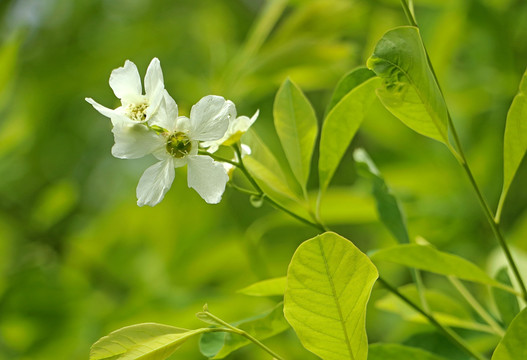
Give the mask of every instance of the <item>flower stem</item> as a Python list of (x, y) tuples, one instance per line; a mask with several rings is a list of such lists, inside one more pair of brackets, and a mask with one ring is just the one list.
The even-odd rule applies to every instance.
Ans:
[(437, 328), (448, 338), (467, 354), (476, 359), (481, 360), (486, 360), (485, 357), (471, 349), (464, 339), (462, 338), (449, 328), (444, 326), (430, 313), (422, 309), (412, 301), (387, 282), (381, 277), (379, 277), (378, 280), (386, 289), (398, 297), (415, 310), (427, 318), (431, 324)]
[(313, 222), (291, 211), (275, 201), (266, 194), (257, 183), (252, 176), (248, 171), (244, 165), (240, 149), (236, 144), (232, 146), (237, 155), (239, 162), (235, 164), (243, 173), (248, 180), (258, 193), (254, 195), (263, 196), (264, 200), (271, 204), (274, 207), (279, 209), (298, 220), (308, 225), (316, 228), (322, 232), (326, 231), (325, 226), (318, 222)]
[(229, 182), (228, 181), (227, 185), (240, 192), (251, 196), (261, 196), (262, 194), (246, 189), (234, 184), (235, 183)]
[[(448, 123), (456, 148), (455, 150), (449, 143), (447, 146), (464, 170), (476, 194), (484, 213), (491, 227), (493, 233), (504, 253), (518, 283), (520, 287), (523, 299), (527, 302), (527, 289), (509, 248), (501, 232), (498, 221), (486, 201), (474, 177), (464, 154), (461, 143), (452, 119), (447, 109)], [(401, 0), (401, 4), (408, 21), (413, 26), (418, 27), (417, 23), (406, 0)], [(443, 95), (437, 76), (425, 46), (425, 52), (428, 64), (441, 93)]]

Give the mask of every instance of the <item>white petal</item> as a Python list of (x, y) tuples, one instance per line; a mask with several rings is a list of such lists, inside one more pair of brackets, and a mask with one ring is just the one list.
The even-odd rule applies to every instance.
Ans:
[(192, 127), (191, 124), (191, 120), (188, 118), (184, 116), (181, 116), (177, 118), (177, 122), (176, 124), (175, 131), (188, 133), (190, 132)]
[(142, 94), (141, 80), (139, 74), (138, 70), (136, 66), (132, 61), (126, 60), (124, 66), (116, 69), (112, 71), (109, 82), (110, 86), (113, 90), (116, 96), (120, 99), (126, 98), (128, 94), (129, 95), (138, 95)]
[(168, 160), (161, 161), (147, 168), (140, 179), (136, 191), (138, 206), (143, 206), (145, 205), (154, 206), (162, 200), (169, 189), (174, 179), (175, 173), (174, 167), (171, 159), (166, 159)]
[(234, 104), (219, 96), (210, 95), (205, 97), (192, 107), (190, 115), (192, 129), (189, 135), (190, 135), (192, 139), (204, 141), (220, 139), (225, 133), (229, 124), (229, 115), (233, 112)]
[(178, 108), (176, 103), (174, 99), (170, 96), (166, 90), (163, 93), (163, 97), (158, 109), (150, 121), (150, 124), (159, 126), (171, 132), (175, 131), (178, 115)]
[(188, 156), (188, 186), (195, 189), (202, 198), (209, 204), (215, 204), (220, 202), (225, 189), (226, 184), (229, 178), (222, 163), (214, 161), (213, 159), (208, 156), (194, 155), (196, 156)]
[(118, 123), (126, 123), (130, 121), (130, 120), (117, 109), (110, 109), (103, 106), (94, 101), (93, 99), (89, 98), (85, 98), (85, 100), (89, 103), (99, 112), (103, 115), (111, 119), (112, 120), (112, 124), (114, 125)]
[(151, 98), (155, 96), (157, 93), (161, 93), (164, 88), (163, 76), (160, 64), (160, 61), (155, 57), (150, 63), (147, 70), (145, 77), (145, 91), (147, 96)]
[(146, 110), (146, 121), (150, 121), (155, 116), (163, 101), (164, 95), (164, 91), (160, 91), (153, 96), (148, 98), (149, 105), (147, 109)]
[(111, 118), (114, 114), (114, 110), (112, 109), (110, 109), (98, 103), (91, 98), (85, 98), (86, 101), (90, 104), (99, 112), (103, 115), (109, 118)]
[(112, 148), (112, 155), (118, 158), (129, 159), (139, 158), (163, 148), (165, 144), (164, 138), (153, 131), (149, 130), (144, 124), (128, 124), (120, 123), (115, 125), (112, 131), (114, 134), (115, 144)]
[(259, 114), (259, 110), (257, 110), (255, 114), (250, 119), (246, 116), (243, 116), (236, 118), (233, 125), (232, 134), (239, 132), (245, 133), (251, 126), (256, 120)]

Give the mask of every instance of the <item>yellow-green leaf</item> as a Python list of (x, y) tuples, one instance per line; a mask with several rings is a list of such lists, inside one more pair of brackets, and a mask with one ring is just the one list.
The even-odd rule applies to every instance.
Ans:
[(426, 51), (421, 39), (419, 31), (416, 27), (404, 26), (388, 31), (377, 44), (373, 53), (367, 62), (368, 67), (384, 80), (383, 86), (377, 90), (377, 95), (385, 107), (395, 116), (414, 131), (448, 145), (448, 111), (443, 97), (428, 62)]
[(288, 268), (286, 289), (284, 301), (284, 311), (286, 318), (296, 332), (304, 347), (325, 360), (366, 360), (368, 349), (365, 322), (366, 307), (374, 283), (378, 277), (377, 269), (365, 255), (348, 240), (334, 233), (328, 232), (306, 241), (297, 249)]
[(527, 307), (514, 318), (514, 319), (507, 330), (505, 335), (496, 348), (491, 359), (492, 360), (512, 360), (527, 359)]
[[(380, 79), (376, 77), (372, 77), (371, 71), (364, 69), (359, 69), (363, 71), (354, 72), (359, 79), (348, 79), (348, 86), (353, 85), (352, 80), (355, 80), (356, 86), (352, 89), (344, 96), (340, 100), (331, 110), (324, 121), (321, 134), (319, 164), (319, 180), (321, 192), (324, 192), (327, 187), (348, 147), (360, 126), (365, 116), (368, 109), (375, 97), (375, 89), (380, 85)], [(364, 70), (368, 71), (371, 76), (361, 83), (356, 83), (365, 77)]]
[(305, 189), (309, 174), (312, 155), (318, 131), (318, 124), (314, 110), (310, 103), (298, 86), (288, 79), (286, 79), (276, 94), (273, 110), (275, 128), (292, 171), (299, 184)]
[(499, 203), (497, 214), (498, 220), (510, 186), (527, 150), (527, 69), (521, 81), (518, 94), (515, 97), (508, 112), (505, 131), (504, 142), (504, 174), (503, 187)]
[(251, 296), (281, 296), (284, 294), (286, 286), (286, 277), (279, 277), (260, 281), (237, 291), (240, 293)]
[(282, 170), (278, 161), (271, 151), (255, 132), (253, 129), (249, 129), (242, 137), (244, 143), (248, 144), (251, 149), (251, 154), (244, 157), (243, 161), (248, 170), (255, 179), (260, 187), (265, 191), (265, 193), (276, 199), (286, 199), (293, 200), (298, 198), (295, 193), (288, 184), (287, 178)]
[(326, 116), (339, 101), (351, 91), (355, 88), (363, 83), (369, 79), (375, 76), (375, 73), (365, 67), (359, 67), (344, 75), (339, 81), (335, 88), (328, 106), (326, 112)]
[(185, 342), (191, 337), (211, 330), (202, 328), (203, 329), (190, 330), (154, 323), (144, 323), (125, 327), (115, 331), (97, 341), (92, 347), (90, 353), (90, 360), (132, 360), (136, 359), (147, 360), (162, 360), (167, 358)]

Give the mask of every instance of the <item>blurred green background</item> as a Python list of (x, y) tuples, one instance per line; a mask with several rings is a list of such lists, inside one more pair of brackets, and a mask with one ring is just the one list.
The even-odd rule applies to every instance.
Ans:
[[(90, 345), (100, 337), (120, 327), (140, 322), (157, 322), (192, 328), (202, 326), (193, 315), (207, 302), (212, 312), (231, 322), (271, 308), (275, 301), (238, 295), (235, 291), (260, 279), (285, 275), (289, 259), (299, 243), (316, 233), (268, 207), (253, 208), (246, 197), (228, 188), (220, 205), (206, 205), (195, 192), (187, 189), (185, 171), (176, 172), (176, 179), (165, 199), (154, 208), (138, 208), (134, 189), (143, 170), (155, 161), (153, 157), (128, 162), (111, 157), (112, 136), (110, 122), (83, 100), (88, 96), (109, 107), (119, 105), (107, 83), (111, 71), (129, 59), (138, 64), (142, 77), (152, 57), (160, 58), (167, 88), (184, 114), (203, 96), (216, 93), (236, 102), (239, 114), (250, 115), (260, 108), (256, 130), (272, 135), (272, 104), (275, 91), (288, 75), (306, 91), (321, 119), (334, 86), (344, 73), (365, 62), (384, 31), (407, 22), (397, 0), (290, 0), (268, 24), (259, 20), (270, 0), (1, 0), (0, 11), (0, 359), (87, 359)], [(490, 203), (495, 207), (501, 187), (502, 145), (505, 116), (527, 62), (527, 2), (520, 0), (415, 0), (418, 21), (473, 170)], [(459, 254), (486, 268), (496, 266), (495, 242), (462, 171), (443, 146), (409, 131), (376, 102), (353, 144), (369, 151), (404, 206), (412, 236), (420, 235), (442, 249)], [(326, 222), (366, 252), (395, 242), (377, 220), (368, 183), (356, 177), (350, 154), (346, 156), (333, 182), (334, 187), (323, 204)], [(527, 250), (527, 168), (522, 165), (503, 213), (503, 231), (519, 252)], [(376, 309), (372, 301), (368, 315), (369, 340), (374, 341), (404, 341), (433, 349), (437, 344), (411, 336), (427, 326), (404, 325), (399, 317)], [(315, 359), (301, 347), (292, 330), (266, 342), (287, 359)], [(189, 341), (172, 358), (201, 360), (196, 341)], [(249, 347), (232, 354), (232, 359), (265, 359), (269, 357), (257, 348)], [(385, 275), (399, 285), (411, 280), (407, 271), (395, 268)], [(449, 290), (439, 279), (429, 275), (427, 283)], [(269, 36), (260, 38), (254, 26), (271, 29)], [(474, 286), (473, 290), (485, 298), (485, 289)], [(374, 300), (384, 293), (374, 290)]]

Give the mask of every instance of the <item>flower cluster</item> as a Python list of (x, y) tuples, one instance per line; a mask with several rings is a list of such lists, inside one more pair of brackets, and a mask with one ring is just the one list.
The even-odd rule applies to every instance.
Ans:
[[(245, 116), (237, 117), (235, 105), (222, 97), (213, 95), (205, 96), (192, 107), (189, 117), (179, 116), (177, 104), (165, 89), (161, 67), (158, 59), (154, 58), (148, 67), (144, 81), (145, 94), (143, 94), (140, 76), (135, 64), (127, 60), (123, 66), (112, 71), (109, 82), (110, 86), (121, 102), (121, 106), (115, 109), (104, 107), (90, 98), (85, 98), (98, 112), (111, 119), (115, 143), (112, 149), (112, 156), (123, 159), (135, 159), (151, 154), (158, 159), (157, 163), (146, 169), (139, 181), (137, 188), (137, 204), (153, 206), (161, 201), (173, 182), (176, 168), (188, 165), (187, 178), (188, 186), (196, 190), (207, 203), (214, 204), (220, 201), (228, 179), (229, 167), (207, 155), (215, 152), (220, 145), (230, 145), (239, 142), (241, 136), (257, 118), (258, 112), (250, 119)], [(200, 155), (200, 147), (208, 150)]]

